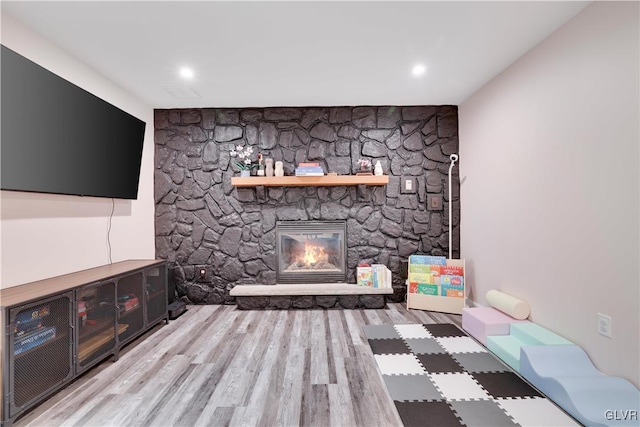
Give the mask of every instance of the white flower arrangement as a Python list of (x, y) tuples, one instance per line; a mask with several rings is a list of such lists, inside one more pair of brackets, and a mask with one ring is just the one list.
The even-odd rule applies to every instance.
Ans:
[(236, 163), (237, 168), (240, 170), (251, 170), (256, 166), (249, 157), (253, 154), (253, 147), (247, 146), (238, 145), (236, 146), (232, 146), (230, 151), (230, 155), (239, 159)]

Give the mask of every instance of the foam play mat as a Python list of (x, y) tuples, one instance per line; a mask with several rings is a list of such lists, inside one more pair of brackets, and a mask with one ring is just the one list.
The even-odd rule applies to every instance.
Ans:
[(484, 347), (453, 324), (364, 325), (364, 331), (389, 393), (405, 426), (513, 426), (576, 426), (580, 425), (498, 359)]

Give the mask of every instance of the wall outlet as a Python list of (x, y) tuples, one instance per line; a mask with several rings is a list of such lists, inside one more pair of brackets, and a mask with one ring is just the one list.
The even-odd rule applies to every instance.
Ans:
[(427, 210), (432, 211), (436, 211), (443, 210), (443, 200), (441, 195), (436, 194), (432, 194), (427, 196)]
[(210, 277), (211, 277), (209, 270), (209, 268), (205, 266), (197, 266), (196, 269), (196, 280), (199, 282), (206, 282), (210, 281)]
[(610, 316), (600, 313), (597, 314), (598, 317), (597, 330), (600, 335), (610, 338), (612, 338), (612, 319)]

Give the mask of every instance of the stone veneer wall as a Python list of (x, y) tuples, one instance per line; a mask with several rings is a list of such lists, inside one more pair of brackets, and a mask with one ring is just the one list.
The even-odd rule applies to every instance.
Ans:
[[(390, 302), (403, 300), (406, 292), (403, 279), (400, 275), (403, 260), (413, 253), (448, 255), (448, 183), (449, 155), (458, 151), (457, 106), (430, 106), (382, 107), (353, 107), (213, 109), (176, 109), (155, 111), (155, 162), (156, 256), (168, 260), (176, 281), (179, 296), (193, 303), (218, 304), (235, 302), (227, 292), (237, 284), (275, 284), (275, 223), (279, 220), (347, 220), (349, 281), (355, 284), (355, 266), (361, 261), (386, 264), (393, 272), (394, 294), (386, 297)], [(230, 181), (237, 173), (229, 150), (236, 144), (253, 146), (264, 155), (285, 162), (285, 174), (292, 174), (296, 163), (304, 161), (318, 161), (330, 172), (353, 174), (358, 170), (358, 159), (379, 160), (391, 180), (385, 187), (267, 187), (236, 189)], [(459, 199), (458, 168), (454, 167), (453, 195), (454, 257), (459, 257)], [(405, 192), (401, 187), (401, 180), (414, 179), (414, 192)], [(196, 276), (201, 266), (208, 269), (204, 280)], [(432, 207), (432, 197), (445, 199), (438, 207)]]

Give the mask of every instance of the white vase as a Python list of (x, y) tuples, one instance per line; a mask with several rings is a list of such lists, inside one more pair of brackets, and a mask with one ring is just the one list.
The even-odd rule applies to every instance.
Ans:
[(274, 173), (276, 177), (283, 177), (284, 175), (283, 162), (281, 161), (276, 161), (275, 164), (275, 169)]
[(240, 172), (240, 176), (243, 177), (250, 177), (250, 170), (241, 170)]
[(374, 168), (374, 173), (376, 176), (380, 176), (383, 175), (383, 170), (380, 161), (377, 161)]
[(269, 177), (273, 177), (274, 175), (273, 159), (268, 158), (266, 159), (265, 160), (265, 166), (266, 176)]

